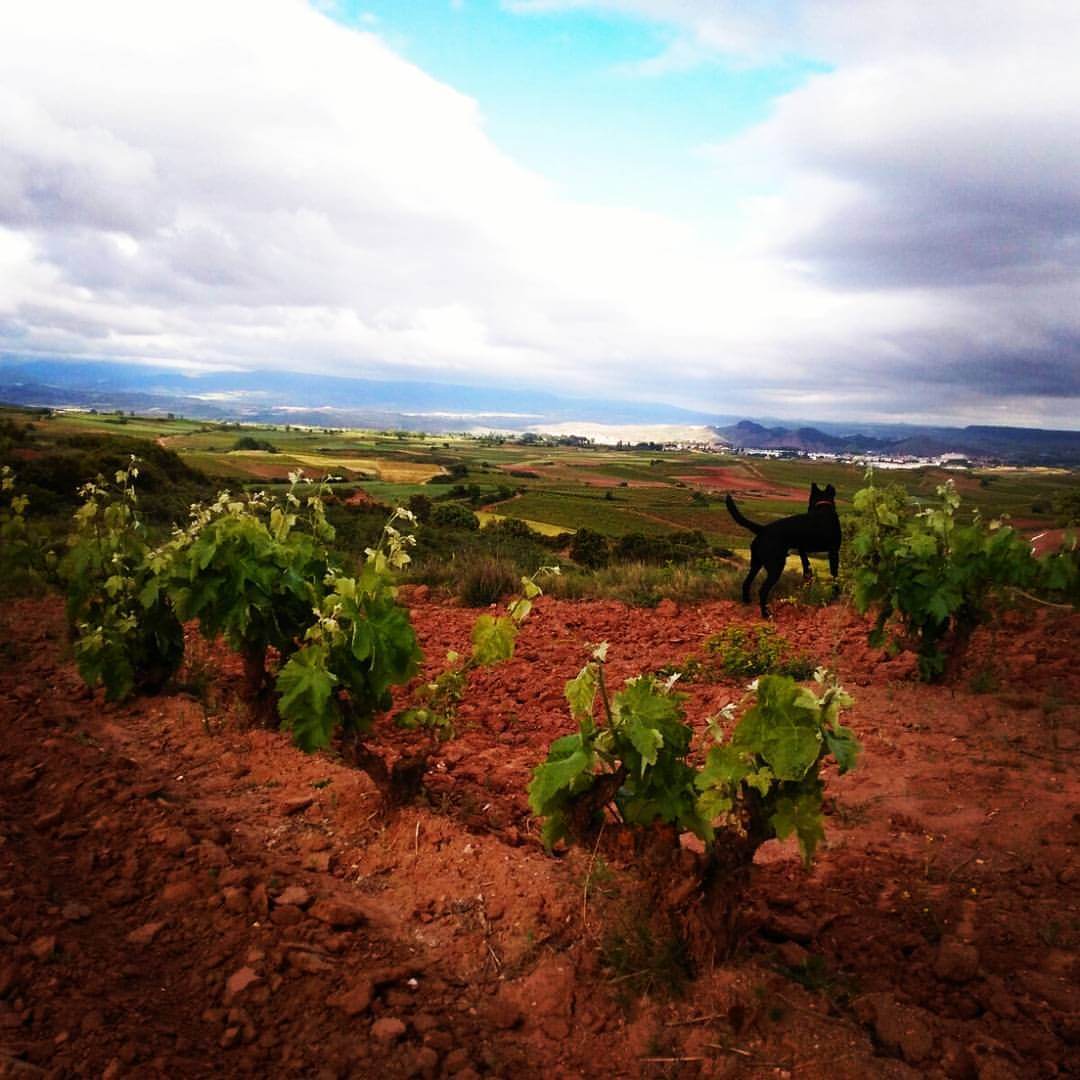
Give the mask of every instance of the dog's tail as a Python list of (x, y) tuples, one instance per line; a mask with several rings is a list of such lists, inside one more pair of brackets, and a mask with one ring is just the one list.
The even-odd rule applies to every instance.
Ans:
[(756, 534), (760, 533), (763, 527), (762, 525), (755, 523), (746, 518), (738, 509), (734, 500), (729, 493), (725, 499), (726, 507), (736, 523)]

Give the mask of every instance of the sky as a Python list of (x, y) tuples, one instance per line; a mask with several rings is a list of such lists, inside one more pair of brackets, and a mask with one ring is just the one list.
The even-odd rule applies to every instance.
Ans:
[(512, 387), (670, 403), (718, 413), (785, 418), (1080, 427), (1080, 79), (1080, 5), (1051, 0), (972, 0), (960, 6), (920, 0), (212, 0), (38, 0), (0, 5), (0, 356), (117, 360), (205, 368), (281, 369)]

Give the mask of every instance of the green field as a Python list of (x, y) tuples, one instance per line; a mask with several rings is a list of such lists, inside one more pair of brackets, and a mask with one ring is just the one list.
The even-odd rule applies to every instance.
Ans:
[[(487, 510), (486, 520), (511, 516), (549, 534), (586, 527), (613, 538), (636, 532), (658, 537), (679, 530), (700, 530), (720, 545), (744, 548), (749, 535), (733, 523), (724, 506), (723, 494), (732, 490), (749, 519), (764, 522), (803, 510), (810, 482), (836, 485), (841, 514), (865, 479), (862, 468), (832, 462), (713, 454), (527, 444), (485, 439), (273, 425), (255, 425), (110, 414), (62, 412), (47, 418), (8, 408), (4, 416), (34, 423), (34, 446), (62, 445), (85, 435), (150, 439), (173, 451), (219, 486), (249, 486), (282, 481), (297, 468), (316, 480), (331, 477), (366, 490), (376, 501), (397, 505), (420, 493), (436, 501), (451, 496), (455, 483), (467, 487), (474, 509)], [(1057, 524), (1054, 507), (1064, 493), (1080, 486), (1080, 473), (1049, 469), (960, 469), (922, 468), (877, 472), (877, 484), (899, 483), (915, 498), (932, 497), (937, 486), (950, 478), (957, 484), (966, 512), (978, 511), (987, 517), (1007, 514), (1025, 531), (1035, 532)], [(243, 439), (272, 449), (236, 449)], [(450, 483), (427, 482), (440, 475)]]

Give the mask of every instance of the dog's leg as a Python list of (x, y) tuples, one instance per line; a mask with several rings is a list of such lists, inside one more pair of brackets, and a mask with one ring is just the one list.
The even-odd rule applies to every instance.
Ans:
[(784, 562), (766, 566), (766, 577), (759, 593), (759, 600), (762, 619), (771, 619), (771, 613), (768, 607), (768, 596), (772, 589), (780, 578), (784, 568)]
[(755, 544), (751, 544), (750, 554), (751, 554), (749, 571), (742, 585), (742, 602), (748, 605), (751, 601), (750, 592), (754, 580), (762, 566), (762, 563), (755, 548)]
[(798, 552), (802, 565), (804, 582), (809, 582), (813, 577), (812, 569), (808, 557), (807, 552), (799, 548)]
[(761, 563), (752, 558), (749, 571), (742, 585), (742, 602), (748, 605), (751, 601), (751, 587), (756, 576), (761, 568)]
[(840, 587), (838, 579), (839, 563), (839, 549), (831, 549), (828, 554), (830, 572), (832, 579), (832, 591), (834, 596), (838, 595), (840, 591)]

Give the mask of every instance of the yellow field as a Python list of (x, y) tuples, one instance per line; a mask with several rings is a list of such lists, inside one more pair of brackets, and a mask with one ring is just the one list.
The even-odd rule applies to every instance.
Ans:
[[(548, 523), (527, 519), (518, 519), (523, 521), (533, 530), (543, 535), (556, 536), (573, 530)], [(507, 516), (485, 511), (475, 511), (476, 515), (483, 527), (491, 522), (505, 520)]]
[(404, 461), (398, 462), (382, 458), (366, 458), (336, 457), (329, 455), (313, 455), (290, 453), (289, 456), (304, 465), (323, 471), (339, 469), (362, 473), (389, 483), (421, 484), (442, 473), (442, 468), (438, 465)]

